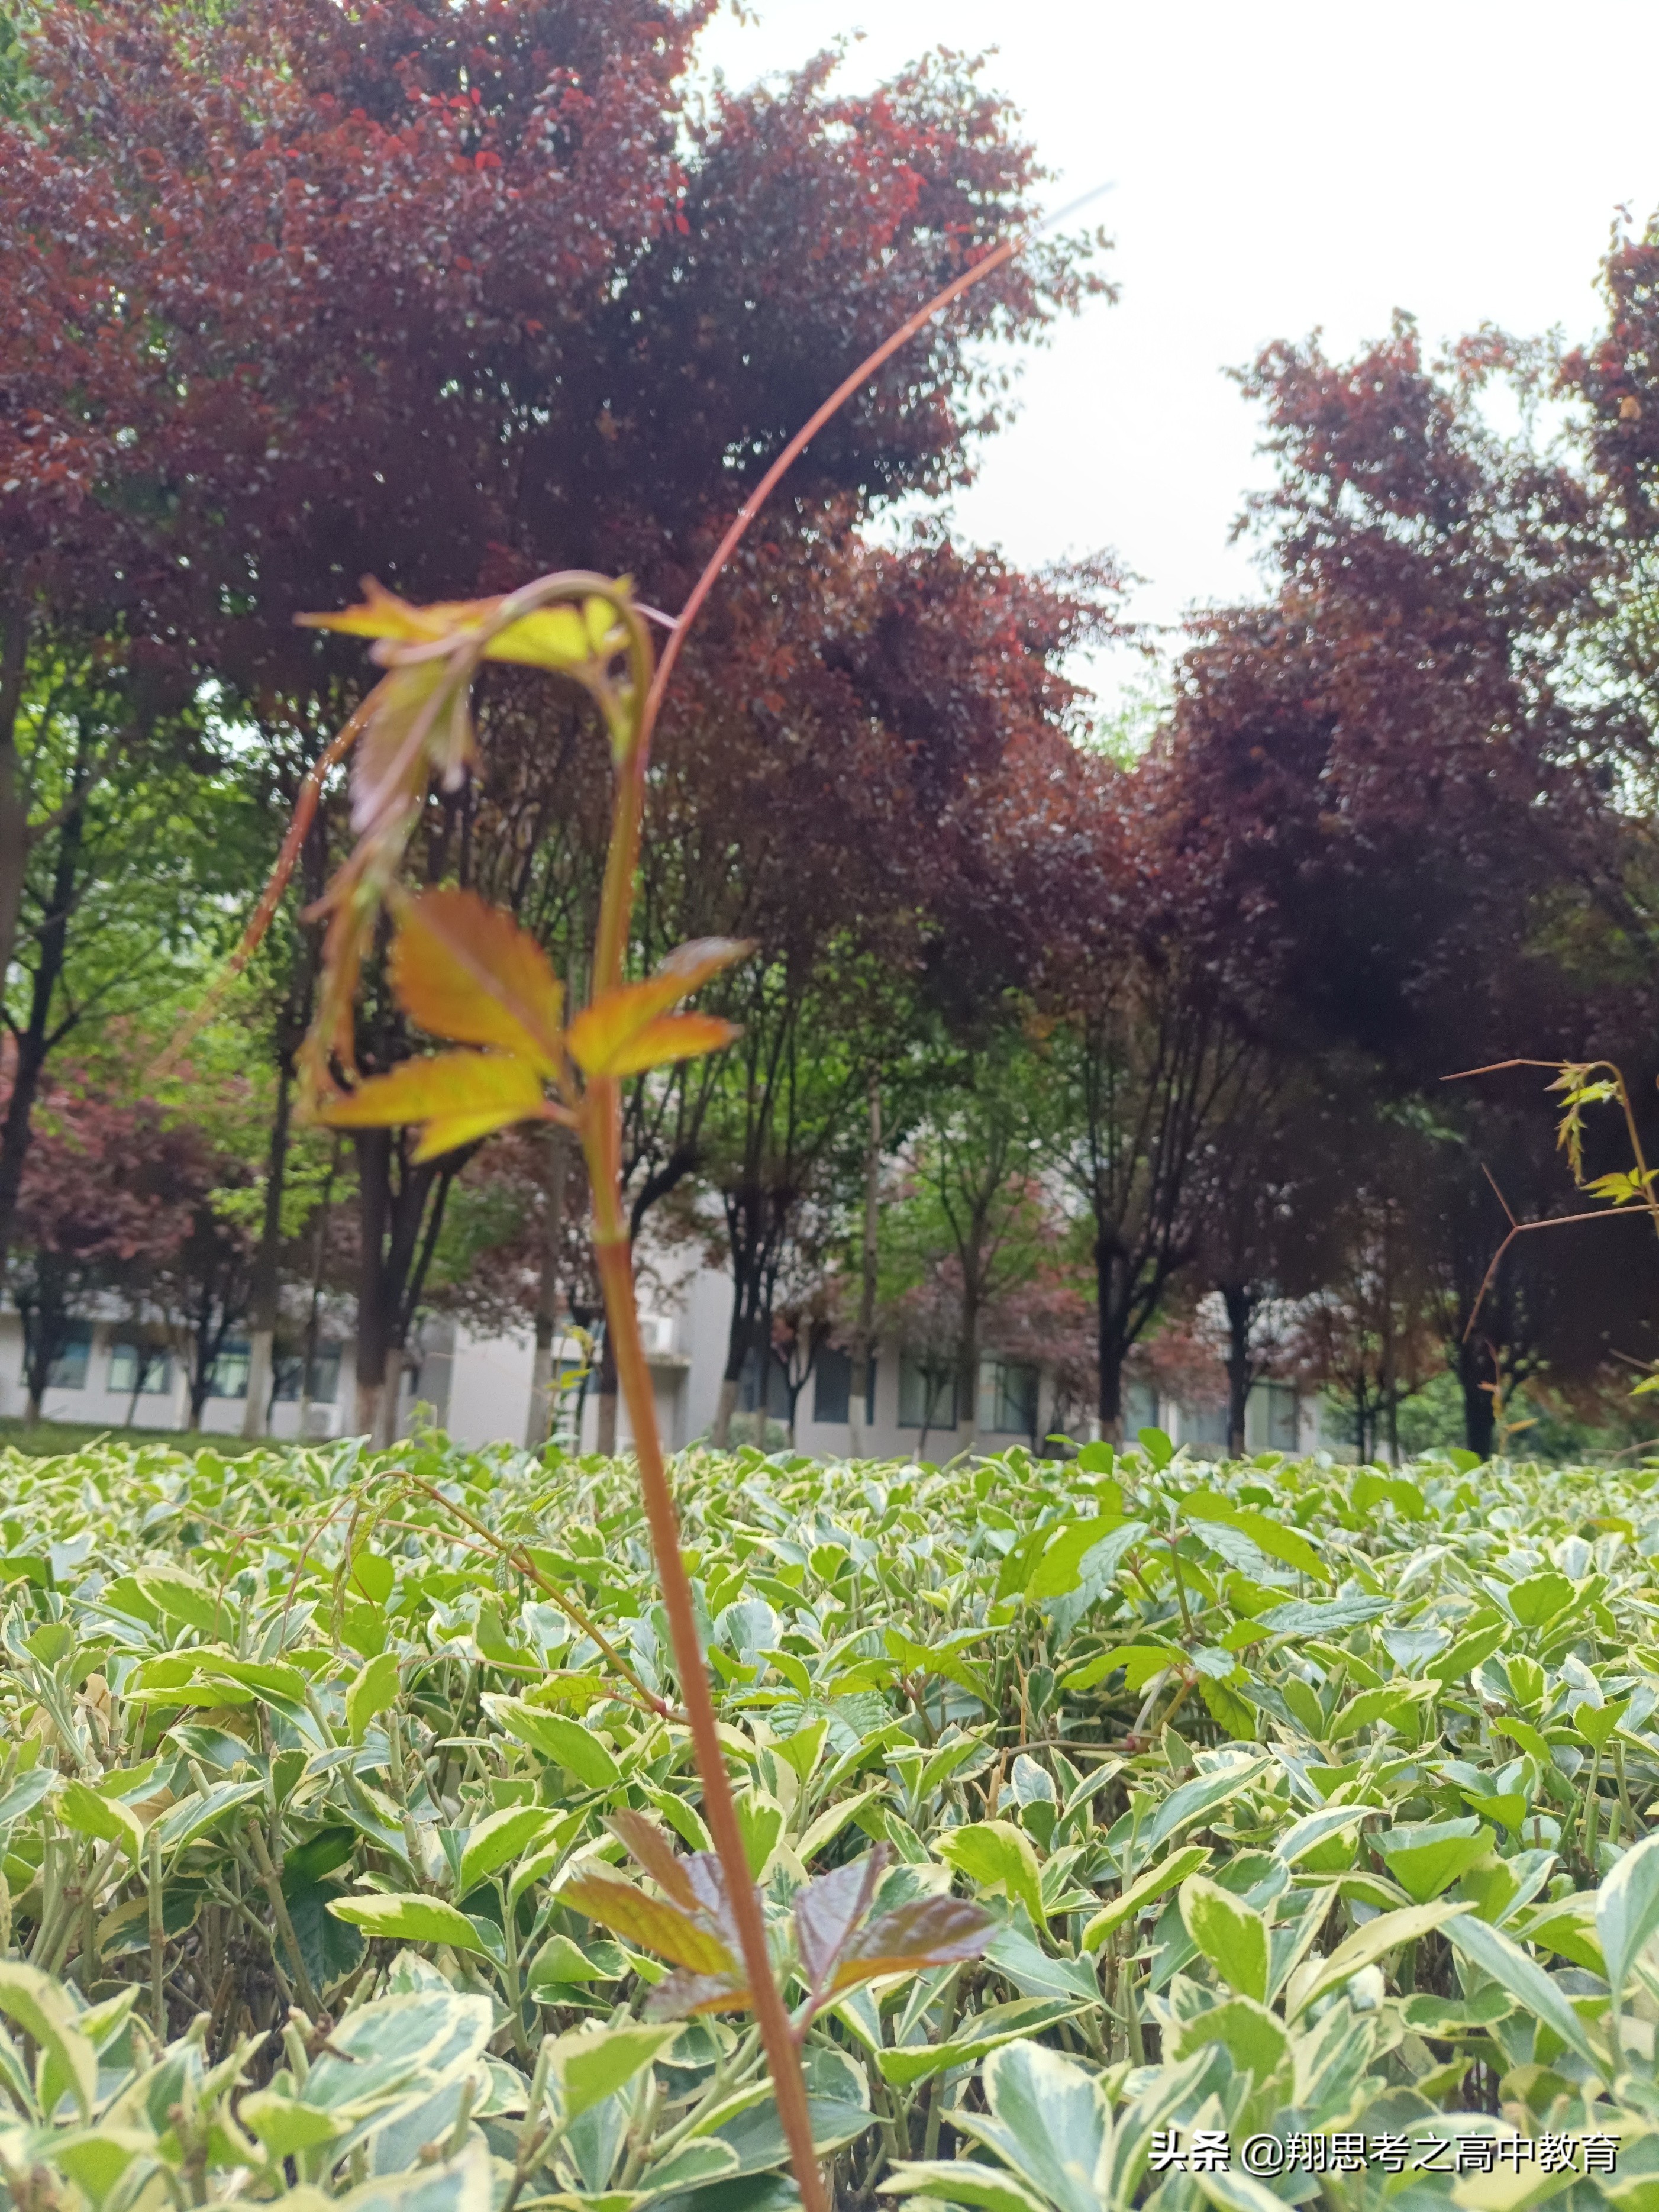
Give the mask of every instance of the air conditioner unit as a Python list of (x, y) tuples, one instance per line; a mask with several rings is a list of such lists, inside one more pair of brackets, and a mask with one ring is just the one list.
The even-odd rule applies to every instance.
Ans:
[(648, 1358), (670, 1356), (673, 1350), (674, 1322), (672, 1315), (641, 1315), (640, 1324), (646, 1352)]

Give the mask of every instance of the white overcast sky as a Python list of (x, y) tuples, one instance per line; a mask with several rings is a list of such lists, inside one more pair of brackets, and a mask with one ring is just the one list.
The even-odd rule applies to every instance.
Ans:
[[(1344, 0), (755, 0), (748, 22), (725, 11), (704, 36), (702, 59), (736, 85), (800, 62), (840, 37), (860, 34), (842, 81), (862, 88), (933, 46), (994, 53), (988, 75), (1017, 105), (1054, 179), (1051, 206), (1103, 181), (1115, 189), (1093, 210), (1116, 241), (1106, 265), (1122, 289), (1118, 305), (1095, 304), (1025, 361), (1019, 418), (985, 449), (980, 476), (954, 511), (958, 532), (1031, 566), (1109, 545), (1146, 580), (1133, 611), (1169, 623), (1193, 604), (1255, 594), (1249, 556), (1228, 538), (1246, 489), (1266, 480), (1254, 414), (1223, 371), (1249, 360), (1267, 341), (1322, 328), (1328, 348), (1344, 352), (1384, 331), (1395, 306), (1412, 311), (1433, 343), (1491, 320), (1516, 331), (1588, 334), (1596, 323), (1595, 266), (1620, 204), (1643, 219), (1659, 202), (1659, 135), (1650, 110), (1659, 73), (1659, 3), (1615, 0), (1585, 12), (1522, 0), (1400, 0), (1384, 9)], [(1115, 659), (1096, 678), (1108, 698), (1127, 670)]]

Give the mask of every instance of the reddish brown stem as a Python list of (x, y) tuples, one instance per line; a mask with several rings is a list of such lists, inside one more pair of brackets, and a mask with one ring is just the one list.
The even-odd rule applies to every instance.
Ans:
[[(685, 1711), (703, 1790), (703, 1814), (723, 1868), (749, 1985), (795, 2179), (806, 2212), (825, 2212), (805, 2081), (787, 2008), (772, 1969), (763, 1913), (752, 1878), (732, 1793), (679, 1541), (678, 1522), (658, 1433), (653, 1390), (637, 1321), (629, 1246), (623, 1239), (596, 1239), (596, 1255), (614, 1344), (619, 1385), (629, 1413), (641, 1484)], [(589, 1091), (590, 1105), (599, 1105), (595, 1092), (610, 1091), (614, 1112), (615, 1085), (595, 1084)], [(595, 1151), (610, 1150), (597, 1130)], [(603, 1185), (594, 1161), (595, 1197)]]

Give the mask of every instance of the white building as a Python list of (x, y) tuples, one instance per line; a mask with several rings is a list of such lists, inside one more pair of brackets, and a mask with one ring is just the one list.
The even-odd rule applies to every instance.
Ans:
[[(1042, 1443), (1054, 1425), (1054, 1376), (1040, 1365), (988, 1356), (980, 1362), (977, 1409), (957, 1406), (955, 1377), (926, 1370), (898, 1345), (878, 1346), (856, 1443), (870, 1457), (947, 1459), (976, 1437), (981, 1449)], [(482, 1337), (453, 1322), (427, 1321), (404, 1385), (404, 1427), (418, 1403), (459, 1443), (523, 1442), (529, 1420), (534, 1343), (527, 1321), (522, 1334)], [(699, 1267), (661, 1291), (641, 1320), (665, 1444), (678, 1450), (708, 1434), (718, 1405), (726, 1350), (732, 1289), (724, 1273)], [(181, 1430), (188, 1419), (188, 1389), (180, 1361), (169, 1354), (141, 1373), (130, 1327), (115, 1319), (81, 1322), (42, 1399), (45, 1419), (117, 1429)], [(280, 1363), (269, 1431), (281, 1440), (319, 1438), (351, 1433), (356, 1390), (350, 1340), (323, 1342), (307, 1393), (302, 1396), (297, 1359)], [(821, 1351), (796, 1404), (795, 1439), (798, 1448), (823, 1458), (846, 1455), (853, 1443), (850, 1362), (845, 1353)], [(1318, 1404), (1279, 1384), (1261, 1383), (1252, 1394), (1246, 1425), (1249, 1450), (1309, 1451), (1321, 1442)], [(1202, 1453), (1225, 1448), (1225, 1411), (1188, 1409), (1137, 1384), (1127, 1395), (1126, 1432), (1152, 1425)], [(231, 1343), (217, 1364), (201, 1424), (206, 1434), (239, 1434), (244, 1426), (249, 1360), (246, 1343)], [(571, 1339), (560, 1346), (565, 1380), (559, 1431), (586, 1450), (597, 1449), (598, 1409), (592, 1376), (582, 1382), (580, 1345)], [(756, 1376), (745, 1376), (734, 1434), (747, 1441), (784, 1442), (787, 1395), (777, 1373), (766, 1377), (767, 1407)], [(26, 1408), (21, 1320), (9, 1311), (0, 1316), (0, 1417), (21, 1418)], [(626, 1411), (619, 1409), (619, 1442), (627, 1443)]]

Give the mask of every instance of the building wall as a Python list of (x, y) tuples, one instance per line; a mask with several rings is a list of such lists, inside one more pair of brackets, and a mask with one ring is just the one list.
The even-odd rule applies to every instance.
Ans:
[[(415, 1371), (405, 1377), (400, 1407), (405, 1425), (418, 1404), (459, 1443), (477, 1446), (501, 1441), (522, 1444), (528, 1425), (533, 1355), (532, 1331), (489, 1336), (442, 1321), (424, 1325)], [(714, 1419), (725, 1365), (731, 1295), (728, 1278), (719, 1271), (691, 1264), (653, 1291), (642, 1322), (663, 1440), (672, 1452), (707, 1436)], [(41, 1407), (46, 1419), (121, 1429), (128, 1421), (129, 1392), (109, 1386), (110, 1354), (127, 1331), (119, 1322), (97, 1321), (82, 1389), (49, 1388)], [(1319, 1402), (1264, 1384), (1253, 1393), (1247, 1419), (1248, 1449), (1310, 1451), (1321, 1447), (1322, 1424)], [(917, 1455), (923, 1441), (918, 1426), (900, 1423), (901, 1357), (897, 1346), (878, 1346), (873, 1419), (860, 1422), (859, 1446), (866, 1456), (903, 1460)], [(1199, 1452), (1218, 1450), (1224, 1439), (1224, 1421), (1212, 1409), (1188, 1409), (1139, 1386), (1126, 1407), (1127, 1430), (1154, 1424)], [(851, 1425), (816, 1419), (816, 1380), (810, 1376), (797, 1407), (797, 1448), (824, 1459), (846, 1455), (853, 1445)], [(15, 1313), (0, 1314), (0, 1415), (21, 1418), (26, 1410), (21, 1320)], [(351, 1433), (356, 1395), (353, 1346), (340, 1346), (337, 1384), (331, 1403), (313, 1402), (309, 1433), (316, 1438)], [(175, 1361), (169, 1390), (140, 1395), (131, 1417), (134, 1430), (180, 1430), (189, 1406), (180, 1363)], [(596, 1377), (584, 1393), (568, 1393), (560, 1427), (586, 1452), (599, 1446)], [(240, 1435), (246, 1407), (244, 1397), (210, 1397), (201, 1425), (207, 1434)], [(951, 1427), (933, 1425), (925, 1440), (928, 1460), (944, 1462), (975, 1440), (965, 1417)], [(1039, 1375), (1035, 1438), (1040, 1443), (1054, 1425), (1053, 1377)], [(283, 1441), (298, 1437), (300, 1405), (286, 1399), (273, 1407), (271, 1433)], [(988, 1429), (976, 1439), (981, 1449), (996, 1449), (1032, 1437)], [(562, 1368), (573, 1376), (580, 1369), (580, 1347), (568, 1339), (557, 1347)], [(618, 1443), (629, 1442), (625, 1407), (618, 1407)], [(573, 1428), (580, 1401), (580, 1439)]]

